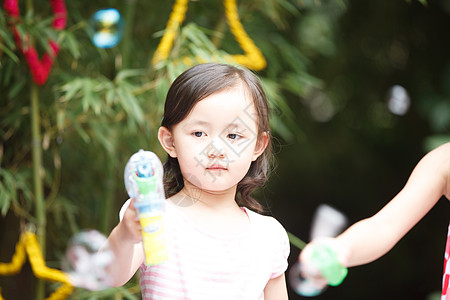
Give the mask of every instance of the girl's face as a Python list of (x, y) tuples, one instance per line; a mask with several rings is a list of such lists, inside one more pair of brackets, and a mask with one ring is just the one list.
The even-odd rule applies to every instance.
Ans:
[(233, 88), (220, 91), (198, 102), (187, 117), (182, 121), (174, 126), (171, 131), (164, 127), (160, 127), (159, 138), (162, 145), (171, 157), (177, 158), (186, 184), (193, 185), (201, 190), (213, 192), (227, 191), (231, 189), (235, 189), (239, 181), (246, 175), (252, 161), (256, 160), (263, 152), (267, 144), (268, 137), (266, 133), (261, 134), (260, 142), (258, 138), (257, 115), (252, 100), (241, 85)]

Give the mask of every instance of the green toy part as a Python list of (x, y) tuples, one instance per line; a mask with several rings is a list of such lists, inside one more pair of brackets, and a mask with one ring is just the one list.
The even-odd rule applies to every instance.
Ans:
[(156, 190), (157, 179), (155, 176), (151, 177), (139, 177), (136, 175), (135, 174), (135, 179), (138, 186), (139, 190), (142, 195), (146, 195), (150, 193), (151, 192)]
[(329, 285), (334, 286), (340, 285), (345, 278), (349, 270), (345, 267), (338, 261), (336, 252), (328, 245), (323, 244), (319, 244), (314, 247), (311, 258), (313, 262), (317, 267), (320, 271), (323, 277), (327, 280)]

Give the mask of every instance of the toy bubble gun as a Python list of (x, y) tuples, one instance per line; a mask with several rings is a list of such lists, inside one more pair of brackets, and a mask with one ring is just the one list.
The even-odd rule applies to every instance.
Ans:
[(163, 168), (159, 159), (153, 152), (141, 150), (131, 156), (125, 168), (124, 175), (125, 184), (129, 197), (134, 198), (134, 206), (142, 228), (143, 244), (145, 255), (145, 265), (154, 265), (162, 263), (168, 259), (168, 256), (164, 231), (163, 213), (165, 208), (165, 197), (162, 179), (163, 173)]
[[(294, 265), (289, 273), (289, 279), (292, 286), (296, 293), (306, 297), (318, 296), (320, 294), (326, 289), (327, 285), (332, 286), (337, 286), (341, 284), (347, 275), (348, 269), (345, 267), (338, 261), (336, 252), (328, 245), (324, 244), (316, 244), (312, 250), (310, 261), (307, 265), (297, 263)], [(323, 279), (316, 279), (313, 277), (318, 275), (318, 271)], [(314, 276), (309, 278), (303, 277), (305, 273)]]
[(320, 244), (314, 247), (311, 258), (312, 262), (320, 271), (323, 277), (328, 281), (328, 285), (332, 286), (336, 286), (340, 285), (345, 278), (348, 272), (347, 268), (341, 265), (342, 264), (338, 261), (336, 252), (329, 246), (324, 244)]
[[(291, 269), (289, 273), (289, 280), (293, 288), (297, 294), (307, 297), (311, 297), (319, 295), (325, 290), (327, 286), (336, 286), (342, 283), (349, 271), (339, 262), (336, 251), (328, 243), (320, 241), (313, 245), (312, 251), (308, 263), (304, 264), (296, 263)], [(314, 239), (322, 237), (333, 237), (338, 235), (345, 227), (347, 223), (346, 217), (340, 212), (330, 206), (324, 204), (319, 206), (313, 219), (311, 231), (311, 238)], [(303, 277), (307, 275), (308, 278)]]

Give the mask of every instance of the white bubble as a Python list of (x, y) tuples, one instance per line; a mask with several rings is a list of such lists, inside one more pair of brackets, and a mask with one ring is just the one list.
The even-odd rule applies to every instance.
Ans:
[(75, 235), (70, 241), (64, 258), (62, 262), (62, 268), (65, 273), (69, 275), (71, 282), (74, 286), (81, 287), (90, 290), (101, 290), (109, 287), (109, 282), (110, 278), (106, 269), (109, 264), (113, 261), (114, 256), (112, 251), (107, 246), (107, 240), (105, 236), (96, 230), (86, 230)]
[(400, 116), (404, 115), (408, 112), (410, 105), (410, 98), (408, 93), (406, 89), (403, 87), (399, 85), (395, 85), (389, 89), (387, 98), (387, 102), (388, 108), (391, 112), (392, 113)]
[(316, 96), (309, 101), (309, 106), (311, 115), (316, 121), (321, 122), (327, 122), (331, 120), (335, 114), (336, 110), (335, 106), (329, 97), (323, 93), (318, 92)]
[(119, 11), (113, 8), (106, 9), (102, 9), (95, 12), (90, 21), (91, 26), (94, 33), (92, 37), (92, 40), (95, 46), (101, 48), (111, 48), (117, 45), (120, 41), (122, 39), (123, 33), (124, 24)]

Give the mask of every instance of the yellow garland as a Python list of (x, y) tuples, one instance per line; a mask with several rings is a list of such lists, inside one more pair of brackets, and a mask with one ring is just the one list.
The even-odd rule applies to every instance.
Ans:
[(173, 43), (177, 30), (184, 20), (189, 0), (177, 0), (173, 6), (172, 11), (163, 36), (155, 52), (153, 57), (152, 62), (155, 65), (161, 61), (166, 59), (173, 45)]
[[(25, 253), (27, 254), (34, 274), (39, 278), (46, 280), (63, 283), (64, 284), (54, 291), (46, 300), (61, 300), (67, 298), (72, 293), (73, 289), (68, 276), (63, 272), (59, 270), (50, 268), (46, 266), (35, 234), (31, 232), (27, 231), (22, 234), (16, 246), (16, 250), (10, 263), (0, 263), (0, 275), (12, 275), (19, 272), (25, 262)], [(1, 294), (0, 292), (0, 300), (4, 300)]]
[(264, 57), (258, 47), (254, 44), (252, 40), (247, 34), (244, 29), (242, 24), (239, 19), (238, 11), (236, 3), (236, 0), (224, 0), (225, 12), (226, 17), (232, 33), (236, 40), (244, 51), (246, 55), (234, 55), (232, 56), (237, 63), (244, 65), (255, 70), (260, 70), (266, 68), (266, 61)]
[[(238, 11), (236, 3), (236, 0), (224, 0), (225, 12), (226, 18), (231, 31), (234, 37), (242, 49), (245, 53), (245, 55), (231, 55), (232, 60), (251, 69), (260, 70), (266, 67), (266, 61), (260, 50), (246, 33), (242, 24), (239, 19)], [(163, 36), (154, 54), (152, 61), (154, 65), (167, 58), (172, 47), (177, 30), (184, 20), (189, 0), (176, 0), (174, 5)], [(190, 60), (186, 58), (182, 61), (189, 62)]]
[(0, 263), (0, 275), (13, 275), (18, 273), (21, 269), (21, 268), (25, 261), (25, 249), (23, 245), (22, 239), (20, 239), (16, 246), (15, 252), (12, 258), (11, 263)]

